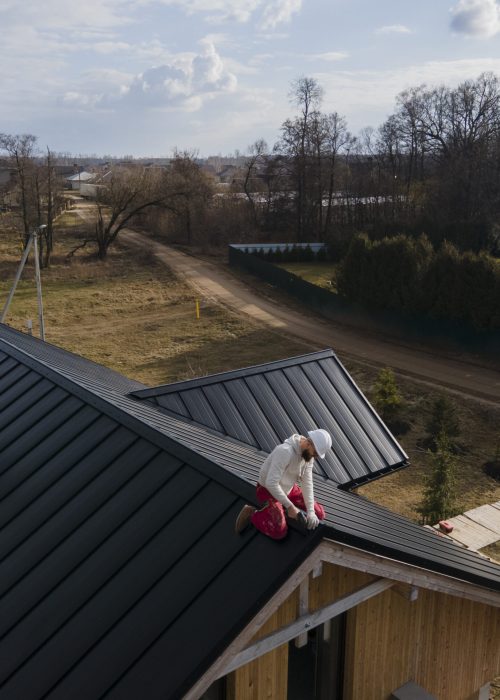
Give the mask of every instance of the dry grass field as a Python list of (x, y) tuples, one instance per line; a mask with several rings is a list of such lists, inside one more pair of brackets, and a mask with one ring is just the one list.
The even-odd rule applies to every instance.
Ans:
[[(150, 254), (133, 252), (118, 244), (110, 249), (109, 258), (104, 262), (98, 261), (87, 246), (68, 260), (67, 253), (80, 242), (84, 234), (80, 220), (69, 211), (58, 220), (55, 249), (50, 269), (42, 271), (46, 340), (108, 366), (147, 384), (157, 384), (275, 359), (292, 354), (300, 354), (309, 350), (303, 343), (260, 328), (257, 324), (230, 313), (217, 305), (200, 300), (200, 319), (196, 318), (195, 295), (190, 288)], [(24, 272), (7, 317), (8, 324), (26, 331), (26, 319), (33, 319), (33, 332), (38, 335), (38, 322), (33, 264), (31, 259)], [(4, 300), (10, 288), (21, 254), (19, 239), (2, 222), (0, 217), (0, 299)]]
[[(110, 249), (108, 261), (99, 262), (87, 246), (69, 260), (66, 255), (83, 237), (82, 222), (69, 211), (59, 219), (53, 261), (50, 269), (42, 271), (46, 330), (46, 340), (78, 353), (149, 385), (153, 385), (251, 365), (313, 351), (318, 347), (273, 331), (212, 303), (201, 301), (200, 320), (196, 319), (194, 292), (169, 269), (146, 252), (140, 254), (119, 244)], [(482, 473), (482, 464), (493, 458), (499, 440), (500, 408), (451, 395), (456, 402), (461, 422), (460, 452), (457, 456), (457, 490), (459, 511), (500, 500), (500, 483)], [(359, 489), (360, 493), (414, 520), (418, 520), (416, 507), (421, 498), (425, 475), (429, 467), (429, 455), (421, 445), (425, 433), (424, 426), (435, 391), (411, 381), (398, 379), (405, 405), (405, 417), (411, 428), (400, 440), (411, 461), (410, 467)], [(27, 317), (34, 320), (34, 333), (38, 333), (36, 300), (33, 267), (31, 262), (26, 269), (6, 322), (24, 331)], [(15, 273), (21, 251), (19, 239), (0, 216), (0, 304), (5, 299)], [(346, 361), (346, 366), (362, 390), (370, 397), (376, 375), (374, 369), (362, 363)]]

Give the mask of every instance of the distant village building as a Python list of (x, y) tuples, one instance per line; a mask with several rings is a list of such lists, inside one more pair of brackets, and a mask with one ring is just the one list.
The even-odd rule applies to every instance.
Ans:
[(93, 180), (96, 176), (96, 174), (85, 171), (83, 171), (76, 174), (66, 177), (65, 180), (66, 187), (71, 190), (80, 191), (82, 183), (87, 183)]

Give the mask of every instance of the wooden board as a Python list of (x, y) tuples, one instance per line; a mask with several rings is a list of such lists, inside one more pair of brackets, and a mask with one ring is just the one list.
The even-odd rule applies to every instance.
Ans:
[(496, 533), (497, 533), (497, 539), (500, 539), (500, 509), (497, 508), (491, 505), (484, 505), (466, 512), (465, 514), (468, 518)]
[(466, 514), (447, 520), (452, 524), (454, 529), (448, 536), (471, 549), (476, 551), (486, 546), (495, 542), (500, 538), (499, 534), (469, 518)]

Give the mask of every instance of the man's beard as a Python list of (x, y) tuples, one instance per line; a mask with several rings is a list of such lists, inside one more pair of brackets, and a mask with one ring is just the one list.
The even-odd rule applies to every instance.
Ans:
[(302, 458), (307, 462), (308, 462), (313, 459), (314, 455), (312, 450), (310, 448), (306, 448), (302, 450)]

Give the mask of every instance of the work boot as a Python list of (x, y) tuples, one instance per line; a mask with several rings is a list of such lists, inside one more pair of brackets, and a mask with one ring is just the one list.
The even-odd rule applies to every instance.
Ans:
[(256, 510), (256, 508), (248, 504), (243, 507), (238, 516), (236, 520), (235, 526), (235, 530), (236, 534), (240, 534), (249, 526), (250, 522), (252, 516)]

